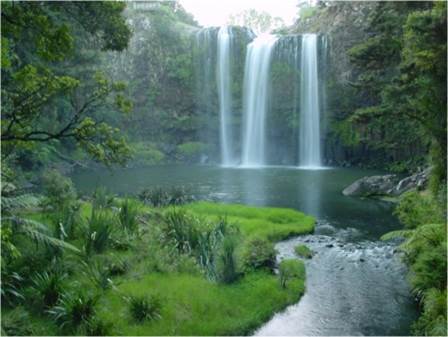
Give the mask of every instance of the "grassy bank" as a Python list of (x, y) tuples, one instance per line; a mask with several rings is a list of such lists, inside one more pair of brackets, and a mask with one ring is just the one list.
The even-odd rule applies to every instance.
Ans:
[[(249, 207), (241, 205), (200, 202), (157, 207), (135, 199), (119, 199), (108, 196), (102, 192), (95, 195), (91, 201), (84, 202), (74, 199), (60, 207), (44, 207), (39, 212), (23, 210), (20, 214), (31, 227), (39, 223), (47, 227), (42, 235), (54, 233), (50, 241), (41, 236), (25, 232), (12, 237), (2, 236), (3, 246), (21, 253), (9, 256), (2, 274), (8, 292), (2, 294), (2, 329), (5, 334), (54, 335), (237, 335), (247, 334), (267, 320), (276, 312), (299, 300), (305, 290), (305, 276), (302, 263), (298, 261), (297, 270), (288, 271), (290, 280), (283, 283), (273, 271), (275, 264), (274, 242), (291, 236), (313, 232), (315, 219), (290, 209)], [(48, 197), (40, 200), (42, 205), (49, 202)], [(31, 230), (44, 230), (40, 225)], [(60, 199), (56, 193), (54, 203)]]

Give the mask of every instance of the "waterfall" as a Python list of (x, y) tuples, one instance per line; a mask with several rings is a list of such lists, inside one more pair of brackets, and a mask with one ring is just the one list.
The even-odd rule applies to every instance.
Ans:
[(317, 168), (321, 167), (320, 125), (319, 85), (318, 80), (317, 43), (317, 34), (303, 34), (302, 39), (301, 70), (301, 92), (300, 115), (299, 138), (299, 166), (306, 168)]
[[(214, 94), (215, 73), (214, 75), (215, 63), (215, 54), (216, 36), (215, 29), (211, 28), (204, 28), (197, 31), (194, 37), (194, 55), (196, 90), (196, 113), (203, 118), (205, 124), (212, 126), (214, 106), (213, 107), (215, 92)], [(198, 133), (200, 141), (207, 144), (213, 143), (214, 139), (214, 135), (213, 128), (207, 127), (209, 128), (201, 128)], [(204, 161), (208, 159), (208, 153), (202, 155)]]
[(268, 104), (269, 90), (269, 75), (271, 55), (277, 38), (272, 35), (260, 35), (248, 45), (247, 53), (245, 63), (245, 68), (243, 98), (244, 122), (243, 132), (242, 155), (241, 162), (242, 166), (251, 167), (261, 166), (265, 164), (265, 121)]
[(232, 106), (231, 83), (231, 54), (232, 30), (228, 27), (224, 26), (219, 29), (217, 40), (217, 83), (219, 102), (220, 135), (221, 164), (225, 166), (230, 166), (234, 164), (233, 142), (232, 125)]

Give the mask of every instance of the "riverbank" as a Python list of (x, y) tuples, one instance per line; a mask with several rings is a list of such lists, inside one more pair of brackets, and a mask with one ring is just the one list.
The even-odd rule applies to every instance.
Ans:
[[(21, 256), (15, 262), (24, 281), (18, 290), (24, 298), (17, 302), (11, 301), (3, 311), (2, 329), (10, 334), (9, 327), (20, 326), (18, 333), (33, 335), (85, 334), (90, 335), (240, 335), (247, 334), (267, 320), (276, 312), (299, 300), (305, 290), (305, 275), (292, 279), (285, 288), (281, 287), (278, 276), (273, 273), (275, 259), (274, 242), (288, 237), (313, 232), (314, 218), (290, 209), (254, 207), (204, 202), (158, 208), (146, 205), (135, 199), (119, 199), (98, 193), (91, 202), (81, 202), (73, 227), (58, 228), (55, 212), (24, 213), (28, 219), (48, 224), (50, 231), (59, 233), (76, 251), (60, 250), (53, 259), (48, 256), (50, 248), (40, 245), (36, 248), (24, 239)], [(48, 303), (46, 295), (53, 290), (53, 300)]]

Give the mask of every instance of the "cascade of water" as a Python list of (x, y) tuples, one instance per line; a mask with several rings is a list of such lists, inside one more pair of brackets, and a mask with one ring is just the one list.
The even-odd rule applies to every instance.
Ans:
[(220, 130), (221, 165), (228, 166), (233, 165), (235, 160), (234, 156), (233, 137), (231, 121), (232, 119), (232, 106), (231, 83), (231, 54), (232, 32), (231, 28), (224, 26), (219, 29), (217, 40), (217, 83), (219, 102)]
[(277, 39), (274, 35), (260, 35), (248, 45), (247, 53), (245, 63), (244, 88), (243, 92), (244, 112), (244, 121), (241, 166), (254, 167), (265, 165), (265, 121), (268, 104), (269, 90), (269, 77), (270, 63), (272, 51)]
[(301, 93), (299, 139), (299, 166), (306, 168), (321, 168), (320, 125), (319, 87), (318, 78), (317, 49), (317, 34), (304, 34), (302, 38), (301, 71)]
[[(207, 124), (211, 124), (213, 119), (212, 113), (213, 111), (213, 82), (215, 81), (214, 76), (214, 55), (214, 48), (216, 35), (214, 29), (210, 28), (204, 28), (196, 31), (194, 43), (195, 45), (194, 54), (196, 89), (196, 107), (198, 116), (202, 116), (207, 122)], [(214, 136), (211, 128), (202, 128), (199, 132), (199, 137), (202, 142), (209, 144), (213, 142)]]

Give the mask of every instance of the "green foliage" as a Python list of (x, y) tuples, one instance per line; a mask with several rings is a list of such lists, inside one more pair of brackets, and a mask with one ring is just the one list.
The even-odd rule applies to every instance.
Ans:
[(207, 146), (206, 144), (199, 142), (186, 142), (188, 143), (184, 143), (177, 146), (176, 151), (177, 155), (177, 159), (183, 162), (195, 163), (199, 162), (201, 154), (205, 153)]
[(299, 260), (295, 259), (288, 259), (280, 262), (279, 267), (279, 276), (280, 284), (282, 288), (286, 288), (288, 283), (293, 279), (297, 278), (302, 280), (305, 276), (305, 267), (303, 262)]
[(95, 189), (95, 190), (92, 197), (92, 208), (95, 209), (106, 209), (111, 207), (113, 203), (114, 199), (114, 197), (108, 193), (107, 189), (103, 187), (99, 187)]
[(64, 293), (58, 301), (56, 306), (47, 311), (50, 315), (57, 323), (61, 331), (74, 332), (81, 326), (89, 322), (89, 320), (93, 318), (95, 312), (94, 307), (98, 300), (98, 298), (94, 296), (86, 294), (82, 292), (76, 293)]
[(76, 198), (76, 191), (70, 178), (64, 176), (56, 170), (47, 170), (42, 176), (42, 187), (44, 192), (46, 196), (46, 200), (44, 201), (44, 205), (48, 206), (52, 206), (56, 211), (60, 211), (64, 208), (68, 207), (75, 202)]
[(159, 187), (150, 188), (142, 190), (139, 194), (139, 199), (143, 202), (152, 206), (157, 207), (163, 207), (173, 205), (179, 205), (187, 203), (192, 201), (193, 197), (184, 187), (180, 186), (173, 186), (173, 187), (166, 189)]
[(422, 224), (439, 223), (444, 222), (444, 215), (443, 213), (444, 205), (439, 205), (432, 196), (412, 191), (406, 193), (401, 200), (394, 212), (398, 217), (400, 221), (404, 224), (406, 228), (415, 228)]
[(276, 251), (274, 247), (274, 244), (262, 238), (255, 237), (249, 239), (247, 243), (245, 243), (243, 252), (242, 257), (242, 261), (243, 265), (246, 270), (250, 270), (264, 268), (268, 270), (272, 271), (275, 265), (276, 259)]
[(138, 202), (129, 198), (125, 198), (120, 204), (120, 209), (118, 215), (118, 220), (120, 225), (123, 229), (128, 231), (132, 233), (136, 231), (139, 223), (138, 216), (140, 212), (140, 206)]
[(235, 282), (239, 275), (237, 266), (237, 262), (235, 254), (238, 242), (237, 237), (233, 235), (228, 235), (223, 238), (221, 250), (217, 260), (216, 266), (217, 274), (218, 281), (227, 284)]
[(303, 244), (301, 244), (294, 247), (294, 249), (295, 253), (300, 257), (308, 259), (312, 258), (313, 254), (313, 251)]
[(151, 143), (140, 142), (132, 144), (132, 147), (134, 151), (134, 156), (133, 160), (136, 165), (141, 166), (146, 166), (159, 164), (163, 163), (165, 158), (165, 154), (159, 150)]
[(5, 312), (2, 307), (1, 331), (2, 336), (21, 336), (34, 335), (35, 331), (30, 323), (30, 316), (24, 307), (19, 306), (8, 312)]
[(64, 290), (64, 282), (66, 275), (62, 273), (53, 271), (45, 271), (37, 274), (33, 279), (33, 291), (37, 296), (45, 308), (50, 308), (56, 304), (62, 294)]
[(111, 238), (113, 230), (117, 222), (117, 218), (109, 212), (102, 210), (92, 209), (92, 212), (87, 224), (85, 232), (85, 239), (84, 250), (87, 255), (94, 253), (92, 252), (100, 253), (104, 251), (111, 243)]
[[(123, 335), (202, 335), (206, 336), (217, 335), (246, 335), (268, 320), (274, 312), (280, 311), (290, 304), (296, 303), (304, 291), (304, 284), (302, 279), (295, 279), (291, 281), (286, 289), (281, 289), (278, 285), (277, 277), (269, 273), (258, 272), (248, 274), (236, 282), (229, 285), (223, 285), (206, 280), (201, 275), (162, 273), (153, 273), (145, 275), (140, 279), (129, 279), (118, 286), (119, 291), (108, 290), (98, 304), (98, 317), (112, 321), (116, 321), (116, 329)], [(164, 295), (160, 319), (153, 321), (145, 321), (137, 325), (131, 320), (121, 319), (117, 321), (115, 317), (128, 317), (129, 309), (121, 294), (140, 297), (150, 296), (155, 293)]]
[(160, 318), (160, 315), (162, 304), (159, 296), (153, 294), (149, 296), (141, 297), (134, 296), (129, 299), (129, 309), (131, 316), (134, 320), (138, 322), (142, 322), (146, 320), (155, 320)]
[(221, 204), (210, 202), (201, 201), (182, 206), (183, 208), (188, 210), (197, 216), (205, 217), (210, 222), (215, 222), (224, 217), (226, 218), (227, 222), (231, 223), (240, 230), (243, 235), (247, 237), (256, 237), (265, 239), (269, 241), (276, 241), (290, 237), (294, 235), (298, 235), (311, 233), (314, 229), (315, 218), (291, 209), (262, 207), (254, 207), (236, 204)]
[[(2, 71), (2, 149), (11, 154), (34, 143), (46, 143), (54, 140), (63, 142), (65, 147), (69, 140), (81, 146), (97, 160), (110, 164), (112, 162), (123, 163), (129, 156), (129, 149), (124, 139), (115, 128), (104, 122), (97, 122), (102, 119), (98, 110), (109, 109), (117, 113), (121, 110), (127, 113), (132, 109), (132, 104), (122, 93), (124, 89), (122, 85), (114, 84), (95, 75), (97, 69), (90, 71), (78, 68), (79, 64), (85, 65), (85, 60), (88, 55), (97, 55), (102, 50), (122, 50), (126, 48), (131, 33), (121, 13), (126, 5), (122, 3), (70, 3), (63, 6), (56, 3), (45, 3), (23, 2), (16, 4), (6, 4), (2, 8), (2, 44), (7, 49), (1, 53), (4, 57)], [(91, 64), (96, 68), (94, 58), (90, 58)]]
[(110, 270), (108, 266), (96, 261), (89, 261), (89, 263), (83, 263), (84, 269), (85, 269), (84, 273), (87, 277), (91, 281), (93, 285), (103, 290), (108, 288), (112, 286), (113, 282), (110, 278)]
[(432, 288), (427, 291), (423, 299), (423, 304), (424, 310), (418, 321), (413, 324), (413, 331), (414, 335), (435, 336), (445, 336), (447, 332), (447, 321), (446, 317), (447, 307), (447, 293), (446, 289), (442, 290)]

